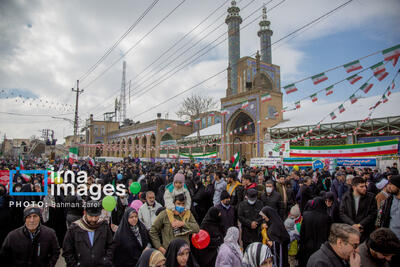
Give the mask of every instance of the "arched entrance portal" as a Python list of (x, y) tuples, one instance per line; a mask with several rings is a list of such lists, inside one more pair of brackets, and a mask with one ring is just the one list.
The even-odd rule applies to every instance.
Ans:
[(239, 110), (236, 114), (233, 115), (228, 123), (226, 132), (228, 136), (228, 143), (231, 143), (227, 155), (230, 159), (235, 153), (239, 152), (241, 158), (245, 157), (248, 160), (253, 157), (257, 155), (257, 147), (253, 143), (256, 139), (256, 126), (255, 122), (249, 114), (243, 110)]

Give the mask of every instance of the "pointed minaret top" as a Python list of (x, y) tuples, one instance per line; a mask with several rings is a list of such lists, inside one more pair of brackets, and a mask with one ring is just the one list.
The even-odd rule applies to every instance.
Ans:
[(262, 11), (263, 12), (262, 17), (263, 20), (267, 20), (266, 10), (266, 6), (264, 3)]
[(260, 31), (265, 30), (270, 30), (269, 25), (270, 27), (270, 21), (267, 20), (267, 10), (265, 4), (263, 5), (262, 14), (262, 19), (259, 24), (260, 28)]

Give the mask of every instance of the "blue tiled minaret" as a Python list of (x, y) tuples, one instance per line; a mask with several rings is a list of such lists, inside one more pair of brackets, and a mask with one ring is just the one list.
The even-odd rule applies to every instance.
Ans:
[(236, 5), (236, 1), (231, 1), (231, 5), (228, 9), (228, 15), (225, 22), (228, 26), (229, 55), (229, 62), (231, 69), (230, 74), (231, 80), (231, 84), (227, 86), (230, 90), (226, 91), (234, 95), (238, 93), (238, 68), (237, 64), (240, 58), (240, 26), (242, 19), (239, 14), (240, 9)]
[(267, 20), (266, 9), (265, 5), (264, 4), (263, 11), (262, 20), (259, 22), (260, 28), (259, 32), (258, 30), (258, 35), (260, 39), (261, 61), (272, 64), (271, 43), (271, 37), (273, 33), (273, 31), (269, 29), (270, 23), (271, 22)]

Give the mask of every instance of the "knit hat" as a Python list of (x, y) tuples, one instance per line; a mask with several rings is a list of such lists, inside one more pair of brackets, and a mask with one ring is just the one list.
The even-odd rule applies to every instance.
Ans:
[(31, 206), (26, 207), (23, 212), (23, 221), (25, 222), (27, 217), (30, 215), (35, 214), (36, 214), (40, 217), (42, 217), (41, 210), (38, 206), (31, 205)]
[(181, 173), (177, 172), (179, 173), (175, 174), (173, 182), (176, 183), (174, 182), (179, 182), (184, 183), (185, 181), (185, 176)]
[(256, 190), (252, 188), (247, 191), (247, 196), (249, 200), (256, 200), (257, 198), (257, 194), (258, 194)]
[(389, 182), (390, 183), (394, 185), (398, 188), (400, 189), (400, 175), (393, 175), (395, 176), (391, 176)]
[(226, 199), (230, 198), (230, 197), (229, 193), (225, 190), (224, 189), (221, 193), (220, 198), (221, 201)]
[(388, 180), (386, 179), (382, 179), (381, 181), (376, 184), (376, 187), (380, 190), (381, 190), (388, 184)]

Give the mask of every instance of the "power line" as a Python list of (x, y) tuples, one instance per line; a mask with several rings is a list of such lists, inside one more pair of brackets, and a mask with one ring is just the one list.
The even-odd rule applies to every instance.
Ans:
[[(195, 55), (199, 54), (201, 52), (217, 41), (217, 40), (226, 35), (227, 32), (224, 32), (215, 39), (210, 43), (182, 62), (181, 62), (174, 68), (158, 78), (158, 80), (154, 80), (153, 82), (149, 84), (141, 90), (137, 91), (136, 94), (137, 94), (144, 91), (144, 90), (148, 88), (147, 92), (171, 77), (175, 74), (201, 57), (206, 54), (214, 48), (219, 45), (223, 43), (227, 38), (224, 39), (218, 43), (214, 46), (204, 52), (197, 57), (195, 59), (191, 60)], [(187, 51), (186, 49), (185, 51), (178, 56), (171, 62), (165, 66), (160, 70), (156, 73), (161, 73), (163, 69), (170, 65), (171, 63), (177, 59)], [(259, 16), (247, 24), (242, 27), (241, 29), (245, 28), (254, 22), (259, 18), (262, 16)], [(247, 19), (259, 11), (259, 10), (258, 6), (256, 10), (255, 10), (249, 15), (243, 20)], [(270, 11), (272, 10), (287, 0), (283, 0), (269, 10)], [(202, 38), (191, 47), (189, 49), (191, 48), (205, 38)], [(172, 74), (165, 78), (164, 77), (170, 73), (175, 70)], [(213, 32), (214, 31), (219, 27), (225, 23), (222, 23), (222, 24), (212, 31)], [(268, 3), (272, 2), (274, 0), (270, 0)], [(180, 67), (177, 71), (176, 69), (179, 67)], [(192, 61), (188, 62), (187, 63), (188, 60)], [(148, 86), (152, 85), (150, 88)], [(247, 7), (249, 4), (245, 6)], [(181, 65), (185, 63), (185, 65)], [(109, 104), (107, 107), (110, 106)]]
[[(326, 16), (330, 15), (331, 13), (336, 11), (352, 2), (354, 0), (349, 0), (343, 4), (324, 14), (316, 19), (315, 19), (292, 32), (288, 34), (271, 44), (271, 46), (293, 35), (303, 29), (309, 26), (318, 21)], [(158, 104), (140, 113), (133, 117), (137, 117), (155, 108), (168, 102), (176, 97), (185, 93), (195, 88), (209, 80), (219, 75), (224, 72), (225, 72), (225, 68), (217, 73), (211, 76), (191, 87), (177, 94)], [(255, 55), (257, 53), (253, 53), (251, 56)]]
[(93, 80), (87, 84), (84, 88), (88, 88), (96, 81), (101, 77), (110, 69), (123, 58), (133, 49), (138, 45), (150, 34), (164, 21), (178, 9), (186, 0), (183, 0), (176, 6), (164, 17), (148, 32), (132, 46), (122, 55), (107, 68), (101, 73)]
[(105, 59), (119, 44), (140, 22), (154, 7), (159, 1), (160, 0), (154, 0), (151, 4), (140, 16), (128, 29), (116, 42), (112, 45), (100, 59), (91, 67), (89, 69), (86, 73), (79, 78), (81, 82), (85, 79), (98, 67), (101, 62), (105, 60)]
[(75, 113), (68, 113), (52, 115), (48, 114), (24, 114), (20, 113), (6, 112), (0, 112), (2, 114), (13, 115), (18, 116), (22, 116), (39, 117), (48, 117), (57, 116), (70, 115)]

